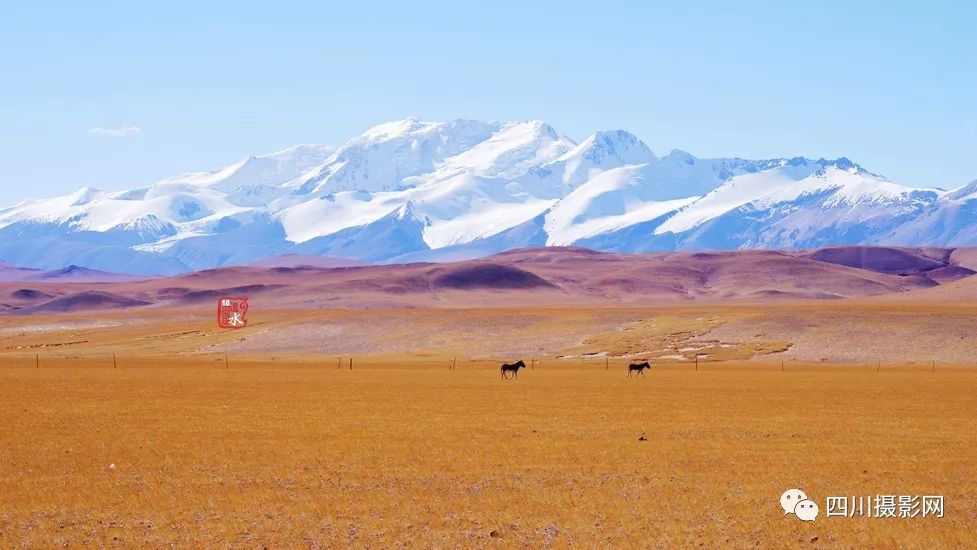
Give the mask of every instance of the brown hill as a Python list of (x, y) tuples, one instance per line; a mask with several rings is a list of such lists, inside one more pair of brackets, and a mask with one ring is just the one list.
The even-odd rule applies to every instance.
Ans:
[(27, 308), (29, 312), (66, 312), (84, 310), (117, 309), (123, 309), (140, 306), (148, 305), (148, 302), (131, 298), (116, 294), (96, 291), (82, 291), (64, 295)]
[(659, 304), (663, 303), (829, 299), (898, 295), (933, 287), (963, 276), (955, 285), (970, 289), (972, 270), (953, 263), (954, 250), (845, 247), (803, 252), (755, 251), (643, 254), (611, 254), (581, 248), (554, 248), (513, 250), (484, 259), (444, 264), (427, 263), (326, 268), (307, 266), (261, 268), (244, 266), (207, 270), (175, 277), (95, 284), (33, 281), (29, 290), (34, 294), (12, 295), (25, 287), (0, 284), (0, 310), (27, 312), (43, 310), (74, 311), (147, 305), (199, 307), (222, 296), (249, 296), (252, 304), (265, 308), (306, 308), (457, 307), (474, 306)]
[(17, 267), (7, 263), (0, 261), (0, 282), (20, 281), (31, 278), (43, 273), (41, 270)]

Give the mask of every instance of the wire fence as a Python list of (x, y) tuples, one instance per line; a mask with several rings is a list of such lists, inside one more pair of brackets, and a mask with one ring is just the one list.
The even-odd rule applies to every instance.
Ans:
[[(116, 352), (78, 354), (40, 353), (14, 353), (0, 354), (0, 368), (62, 368), (73, 367), (122, 369), (129, 368), (307, 368), (329, 368), (341, 371), (383, 368), (439, 368), (451, 371), (490, 368), (498, 369), (502, 364), (515, 361), (510, 359), (472, 358), (453, 356), (433, 358), (420, 355), (405, 354), (400, 357), (390, 357), (335, 355), (280, 355), (276, 356), (234, 355), (227, 353), (151, 355), (124, 354)], [(912, 370), (973, 369), (977, 372), (977, 364), (939, 362), (934, 360), (854, 362), (844, 361), (812, 361), (764, 358), (723, 360), (701, 357), (658, 359), (654, 357), (623, 357), (571, 358), (546, 356), (523, 359), (526, 366), (523, 370), (531, 372), (572, 368), (627, 372), (630, 364), (648, 361), (650, 365), (649, 373), (658, 370), (699, 372), (727, 369), (750, 370), (767, 370), (785, 372), (810, 371), (845, 368), (879, 372)]]

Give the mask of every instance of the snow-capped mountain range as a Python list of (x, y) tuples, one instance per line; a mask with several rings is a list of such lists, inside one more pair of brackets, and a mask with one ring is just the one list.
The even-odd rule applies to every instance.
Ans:
[(598, 132), (577, 144), (542, 121), (508, 122), (455, 121), (435, 123), (411, 119), (378, 125), (339, 147), (301, 145), (267, 155), (247, 158), (216, 171), (182, 174), (148, 186), (116, 193), (86, 187), (65, 197), (27, 201), (0, 210), (0, 260), (27, 267), (55, 269), (71, 264), (102, 270), (135, 274), (168, 274), (241, 263), (284, 254), (308, 254), (381, 262), (464, 259), (525, 246), (574, 245), (619, 252), (753, 248), (809, 248), (834, 244), (977, 245), (977, 181), (953, 191), (902, 187), (847, 160), (702, 158), (677, 150), (658, 158), (640, 139), (625, 131)]

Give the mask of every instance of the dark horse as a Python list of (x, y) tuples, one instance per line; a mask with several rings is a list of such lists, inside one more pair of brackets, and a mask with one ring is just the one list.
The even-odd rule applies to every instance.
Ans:
[(502, 378), (509, 378), (506, 373), (510, 372), (514, 373), (515, 378), (518, 379), (518, 369), (526, 367), (524, 361), (520, 360), (513, 364), (503, 364), (500, 371)]
[(648, 361), (640, 363), (631, 363), (628, 368), (628, 376), (630, 377), (632, 372), (636, 371), (644, 377), (643, 370), (647, 368), (650, 370), (651, 366)]

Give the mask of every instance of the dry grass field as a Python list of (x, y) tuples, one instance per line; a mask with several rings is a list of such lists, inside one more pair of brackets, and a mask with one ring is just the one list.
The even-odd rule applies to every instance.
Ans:
[[(762, 303), (703, 303), (646, 307), (484, 307), (274, 310), (256, 299), (246, 330), (220, 330), (207, 307), (0, 316), (0, 547), (240, 547), (244, 548), (535, 547), (960, 548), (972, 545), (977, 499), (977, 308), (965, 302), (851, 299)], [(807, 524), (782, 513), (778, 500), (784, 489), (802, 488), (823, 506), (826, 496), (944, 495), (944, 518), (826, 518)], [(499, 380), (499, 363), (520, 358), (535, 366), (513, 381)], [(627, 378), (628, 361), (651, 359), (655, 368), (645, 377)]]
[[(496, 362), (461, 360), (453, 371), (447, 355), (357, 355), (352, 370), (322, 356), (233, 356), (228, 367), (218, 355), (122, 356), (116, 369), (102, 356), (45, 356), (38, 369), (31, 354), (0, 355), (0, 547), (372, 547), (687, 547), (960, 548), (972, 545), (977, 503), (977, 370), (947, 365), (831, 365), (757, 360), (660, 365), (644, 378), (627, 379), (623, 360), (564, 360), (548, 359), (513, 382), (500, 381)], [(933, 494), (946, 496), (946, 517), (906, 519), (824, 518), (808, 524), (781, 513), (779, 494), (797, 486), (823, 503), (826, 495)]]

